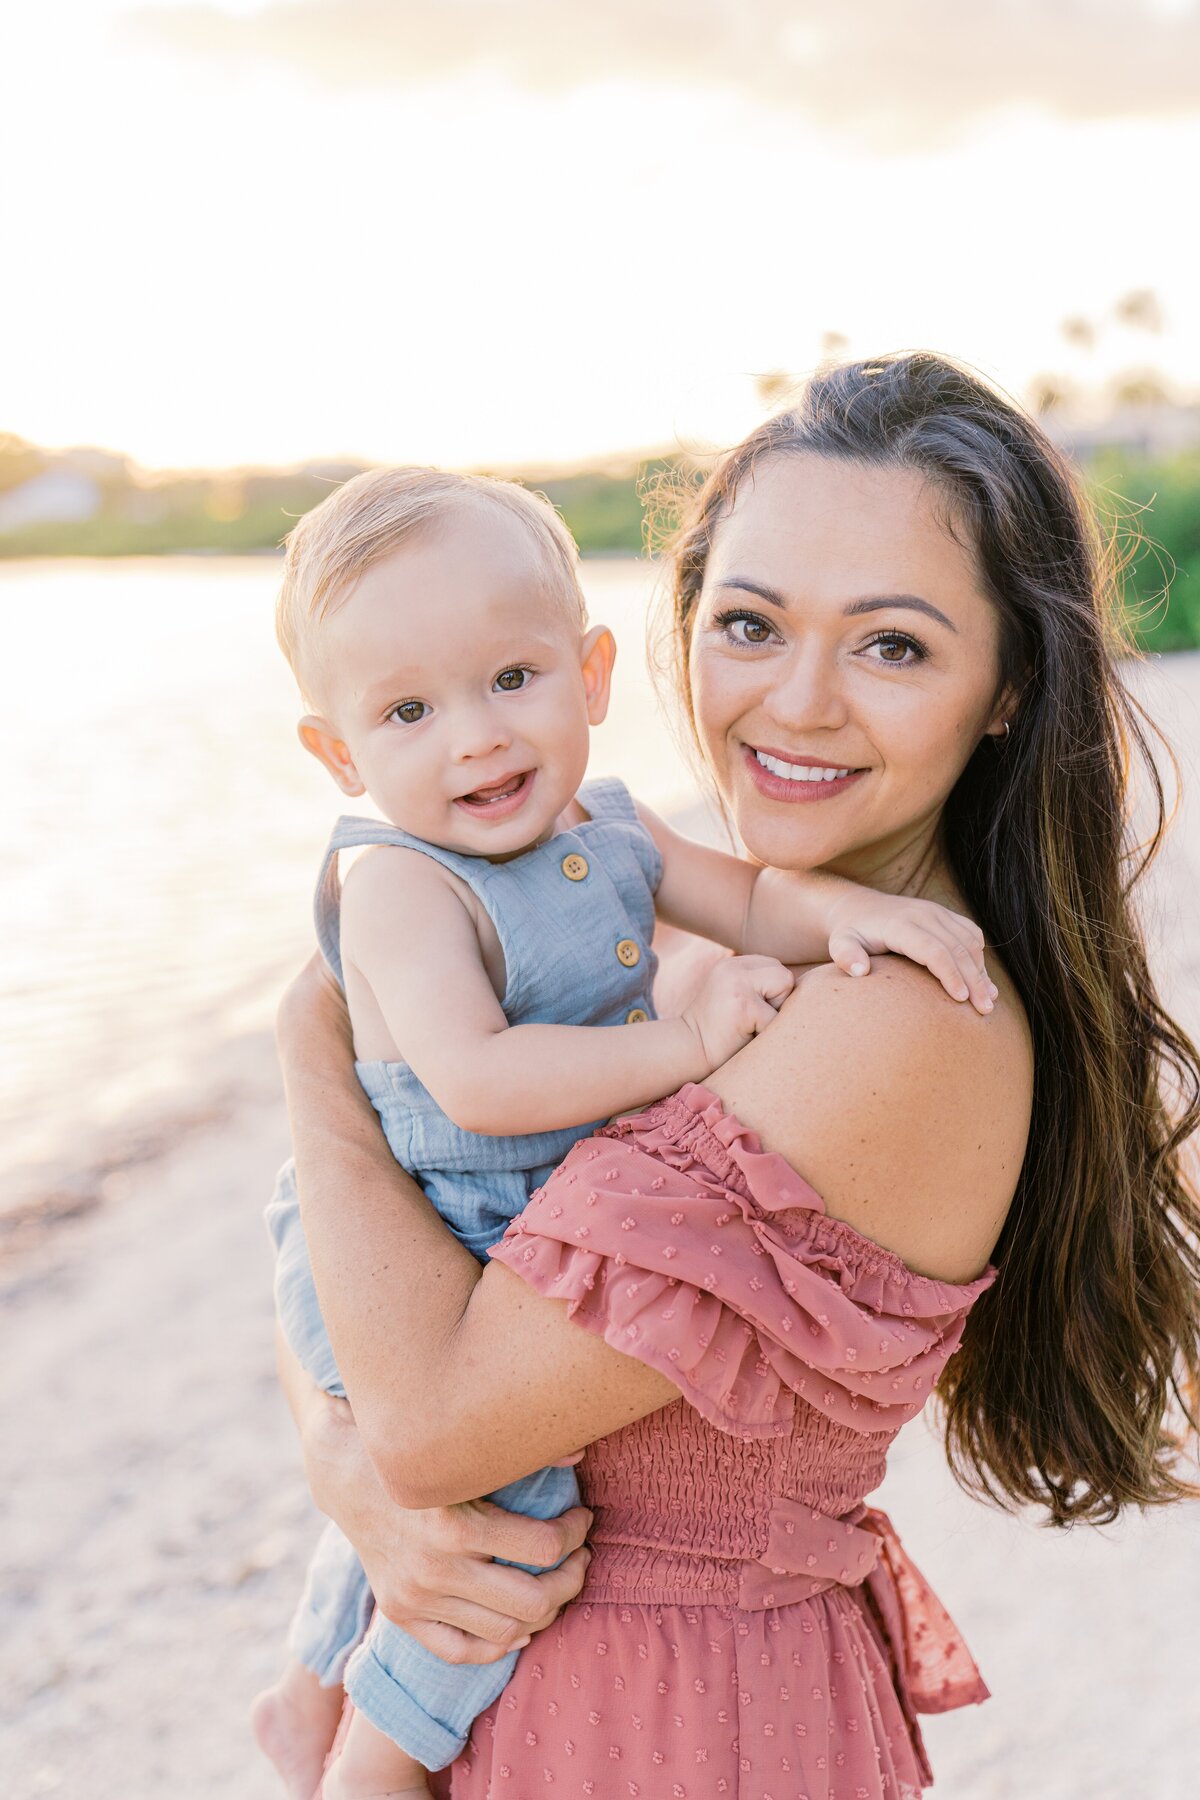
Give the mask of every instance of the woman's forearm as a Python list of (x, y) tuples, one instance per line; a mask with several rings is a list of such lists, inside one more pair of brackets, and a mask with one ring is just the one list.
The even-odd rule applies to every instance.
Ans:
[[(475, 1258), (454, 1238), (417, 1185), (395, 1162), (376, 1115), (354, 1075), (352, 1046), (340, 997), (325, 978), (306, 974), (307, 1001), (281, 1020), (280, 1053), (291, 1124), (303, 1221), (323, 1316), (359, 1426), (370, 1440), (372, 1407), (392, 1393), (397, 1375), (416, 1360), (436, 1359), (440, 1345), (460, 1319), (482, 1272)], [(397, 1315), (395, 1268), (406, 1270), (403, 1315)], [(397, 1354), (401, 1346), (413, 1346), (413, 1358)]]
[(276, 1327), (276, 1364), (279, 1381), (295, 1425), (303, 1453), (306, 1480), (318, 1509), (337, 1520), (344, 1516), (346, 1496), (363, 1476), (363, 1451), (348, 1403), (323, 1392), (306, 1372), (288, 1345), (281, 1327)]
[[(492, 1662), (551, 1622), (561, 1605), (578, 1593), (589, 1553), (581, 1548), (592, 1514), (579, 1506), (551, 1521), (533, 1520), (481, 1501), (460, 1507), (415, 1511), (402, 1508), (389, 1497), (355, 1427), (348, 1404), (323, 1393), (302, 1368), (280, 1330), (276, 1335), (279, 1379), (299, 1432), (308, 1482), (318, 1506), (338, 1523), (359, 1554), (378, 1605), (386, 1617), (405, 1628), (434, 1654), (450, 1662)], [(546, 1566), (549, 1572), (536, 1577), (510, 1565)]]

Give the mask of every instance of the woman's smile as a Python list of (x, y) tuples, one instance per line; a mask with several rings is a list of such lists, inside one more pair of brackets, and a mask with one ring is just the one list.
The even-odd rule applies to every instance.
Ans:
[(743, 746), (743, 759), (759, 792), (768, 798), (790, 803), (828, 799), (844, 792), (869, 772), (865, 769), (840, 766), (809, 758), (787, 757), (782, 753), (747, 744)]

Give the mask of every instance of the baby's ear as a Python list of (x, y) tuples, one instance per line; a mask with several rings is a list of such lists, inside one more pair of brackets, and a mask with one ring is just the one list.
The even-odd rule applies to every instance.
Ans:
[(612, 633), (606, 626), (596, 625), (585, 635), (581, 649), (581, 666), (585, 688), (589, 723), (594, 726), (602, 723), (607, 713), (610, 696), (612, 671), (616, 656), (616, 644)]
[(307, 715), (298, 724), (298, 734), (303, 745), (328, 771), (342, 792), (351, 797), (358, 797), (365, 793), (366, 789), (354, 765), (349, 748), (325, 719), (315, 715)]

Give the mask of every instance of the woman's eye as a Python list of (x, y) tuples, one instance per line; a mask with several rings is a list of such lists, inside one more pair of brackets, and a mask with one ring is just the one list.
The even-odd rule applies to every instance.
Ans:
[(399, 704), (394, 708), (391, 716), (401, 722), (407, 724), (414, 724), (420, 721), (429, 710), (425, 703), (415, 699)]
[(879, 652), (879, 659), (894, 666), (906, 666), (925, 660), (927, 653), (920, 641), (906, 634), (888, 633), (874, 638), (868, 648), (876, 648)]
[(520, 667), (516, 667), (505, 670), (497, 676), (494, 685), (498, 690), (510, 692), (518, 691), (526, 685), (530, 675), (530, 670)]
[(729, 641), (744, 646), (756, 646), (768, 643), (775, 635), (773, 627), (761, 616), (749, 612), (740, 611), (720, 614), (716, 622)]

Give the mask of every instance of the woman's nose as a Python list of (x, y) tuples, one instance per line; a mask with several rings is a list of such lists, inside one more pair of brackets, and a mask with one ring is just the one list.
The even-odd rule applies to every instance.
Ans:
[(765, 711), (781, 726), (794, 733), (810, 730), (840, 729), (847, 721), (847, 707), (836, 661), (823, 653), (820, 645), (806, 646), (797, 646), (783, 665), (774, 664), (775, 678), (764, 697)]

